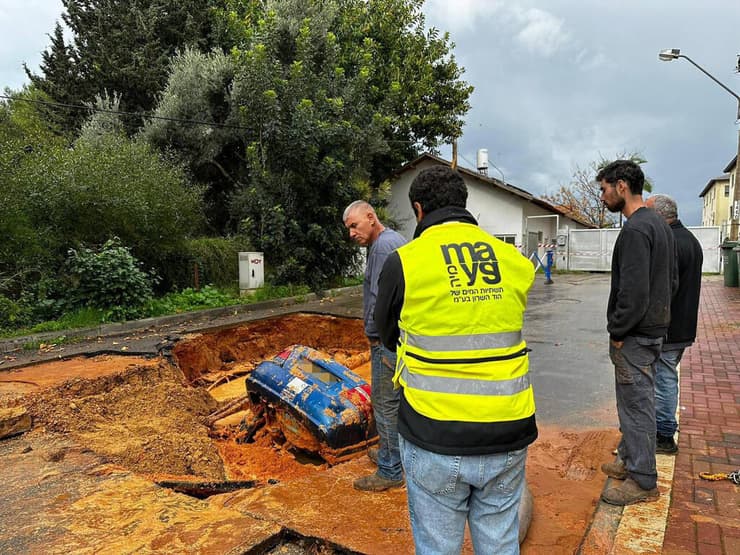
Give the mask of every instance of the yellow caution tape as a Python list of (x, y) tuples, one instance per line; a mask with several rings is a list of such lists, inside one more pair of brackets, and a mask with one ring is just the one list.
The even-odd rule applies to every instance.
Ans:
[(727, 479), (731, 480), (734, 484), (740, 485), (740, 470), (728, 473), (716, 473), (700, 472), (699, 477), (706, 480), (715, 481)]

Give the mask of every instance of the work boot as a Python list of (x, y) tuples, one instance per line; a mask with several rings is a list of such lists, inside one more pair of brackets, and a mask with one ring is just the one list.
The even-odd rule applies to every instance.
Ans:
[(623, 506), (643, 502), (649, 502), (657, 500), (660, 496), (660, 492), (656, 487), (648, 490), (641, 488), (632, 478), (627, 478), (623, 483), (616, 487), (609, 488), (601, 495), (601, 499), (605, 502), (612, 505)]
[(601, 469), (603, 473), (612, 478), (619, 480), (623, 480), (627, 478), (627, 474), (625, 465), (623, 461), (619, 460), (609, 463), (605, 463), (601, 465)]
[(403, 487), (405, 483), (403, 479), (395, 480), (385, 478), (376, 473), (356, 479), (353, 484), (354, 488), (361, 491), (370, 491), (375, 492), (384, 491), (389, 489)]
[(678, 450), (678, 447), (673, 438), (673, 436), (663, 436), (658, 433), (656, 443), (656, 454), (676, 454)]
[(367, 454), (368, 457), (377, 467), (378, 463), (378, 457), (379, 447), (375, 446), (373, 446), (368, 449)]

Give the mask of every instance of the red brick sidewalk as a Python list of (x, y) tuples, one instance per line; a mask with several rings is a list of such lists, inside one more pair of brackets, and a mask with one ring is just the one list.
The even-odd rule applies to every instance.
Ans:
[(722, 275), (703, 278), (697, 342), (686, 351), (681, 363), (679, 452), (676, 458), (671, 501), (663, 548), (665, 554), (740, 554), (740, 487), (728, 480), (706, 481), (699, 477), (699, 472), (726, 473), (740, 469), (740, 288), (724, 287)]

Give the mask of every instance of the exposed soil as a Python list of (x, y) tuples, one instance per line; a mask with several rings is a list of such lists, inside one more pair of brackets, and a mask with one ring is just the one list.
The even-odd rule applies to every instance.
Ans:
[(221, 479), (225, 476), (223, 463), (203, 421), (217, 407), (217, 403), (204, 389), (190, 387), (184, 381), (179, 371), (165, 362), (153, 366), (136, 366), (120, 372), (95, 378), (73, 378), (58, 385), (29, 395), (24, 401), (34, 423), (33, 433), (58, 433), (70, 436), (76, 441), (112, 462), (139, 473), (190, 474), (212, 479)]
[(549, 553), (554, 554), (573, 553), (579, 544), (591, 519), (605, 480), (599, 469), (601, 463), (613, 460), (612, 452), (619, 440), (618, 429), (578, 430), (569, 430), (556, 427), (539, 425), (539, 439), (529, 447), (527, 466), (527, 480), (534, 497), (533, 519), (526, 539), (522, 546), (522, 553), (534, 554)]
[[(250, 407), (238, 407), (241, 411), (210, 426), (208, 417), (245, 393), (244, 377), (261, 359), (270, 358), (290, 344), (305, 344), (325, 352), (369, 381), (368, 347), (361, 321), (316, 315), (300, 314), (255, 322), (238, 328), (185, 338), (175, 345), (172, 352), (179, 368), (162, 359), (150, 360), (108, 355), (42, 364), (10, 372), (0, 372), (0, 406), (24, 405), (32, 416), (34, 429), (27, 434), (37, 437), (64, 437), (102, 457), (106, 461), (155, 481), (166, 479), (217, 480), (257, 480), (259, 489), (296, 482), (302, 492), (312, 480), (326, 482), (326, 474), (372, 472), (369, 462), (348, 464), (346, 470), (332, 469), (326, 463), (286, 449), (265, 429), (258, 431), (252, 443), (236, 443), (240, 422)], [(570, 430), (540, 426), (540, 439), (530, 447), (527, 478), (535, 500), (534, 516), (522, 553), (573, 553), (583, 535), (604, 482), (597, 467), (609, 459), (618, 439), (618, 430)], [(347, 499), (336, 498), (331, 506), (338, 511), (353, 511), (357, 494), (350, 487)], [(405, 515), (405, 493), (387, 496), (388, 508)], [(301, 499), (295, 499), (295, 510), (311, 513)], [(409, 541), (406, 521), (393, 534), (401, 534)], [(373, 519), (373, 513), (363, 513), (355, 518)], [(315, 534), (319, 534), (321, 525), (317, 519)], [(275, 500), (264, 506), (275, 507)]]
[(223, 376), (248, 371), (259, 362), (273, 356), (292, 344), (302, 344), (329, 354), (339, 362), (353, 368), (352, 358), (369, 349), (369, 344), (364, 334), (362, 321), (307, 314), (294, 314), (286, 316), (261, 320), (247, 325), (192, 337), (177, 343), (173, 349), (173, 355), (186, 378), (191, 382), (220, 380)]

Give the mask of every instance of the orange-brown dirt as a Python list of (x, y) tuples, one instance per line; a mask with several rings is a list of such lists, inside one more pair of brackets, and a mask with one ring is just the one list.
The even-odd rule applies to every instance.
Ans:
[[(163, 359), (150, 360), (120, 356), (102, 356), (47, 363), (0, 374), (0, 406), (25, 405), (34, 420), (33, 436), (65, 437), (111, 463), (151, 479), (258, 480), (258, 489), (279, 488), (272, 501), (266, 502), (264, 517), (304, 523), (315, 536), (322, 537), (322, 515), (308, 509), (303, 493), (326, 482), (326, 475), (361, 474), (373, 471), (365, 456), (339, 468), (317, 461), (297, 460), (296, 454), (275, 443), (267, 429), (259, 430), (251, 444), (235, 443), (239, 419), (224, 419), (211, 428), (207, 424), (210, 415), (245, 393), (244, 377), (258, 361), (272, 357), (288, 345), (300, 343), (324, 351), (369, 381), (368, 347), (360, 320), (301, 314), (249, 323), (238, 328), (189, 337), (174, 346), (173, 353), (179, 369)], [(526, 477), (534, 497), (534, 515), (527, 538), (522, 547), (522, 553), (573, 553), (585, 531), (604, 482), (597, 467), (609, 458), (619, 436), (616, 429), (570, 430), (540, 425), (540, 437), (530, 448)], [(375, 512), (355, 514), (357, 501), (365, 498), (350, 488), (344, 494), (334, 491), (330, 510), (340, 511), (350, 526), (352, 519), (373, 520)], [(388, 510), (405, 516), (405, 493), (387, 496)], [(401, 534), (409, 547), (408, 523), (404, 520), (392, 534)], [(279, 492), (293, 500), (289, 508), (278, 504)], [(249, 514), (259, 515), (258, 504)]]
[(539, 425), (539, 439), (529, 447), (527, 466), (527, 480), (534, 497), (533, 519), (526, 539), (522, 546), (522, 553), (534, 554), (549, 553), (553, 554), (573, 553), (583, 536), (592, 516), (605, 480), (599, 469), (601, 463), (613, 460), (612, 451), (618, 443), (619, 434), (618, 429), (573, 430)]

